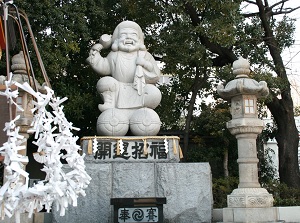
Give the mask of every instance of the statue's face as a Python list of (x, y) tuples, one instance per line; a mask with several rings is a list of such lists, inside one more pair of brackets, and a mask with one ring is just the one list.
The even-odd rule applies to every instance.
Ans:
[(131, 28), (122, 28), (119, 33), (119, 50), (129, 52), (137, 51), (139, 48), (139, 38), (138, 33), (135, 29)]

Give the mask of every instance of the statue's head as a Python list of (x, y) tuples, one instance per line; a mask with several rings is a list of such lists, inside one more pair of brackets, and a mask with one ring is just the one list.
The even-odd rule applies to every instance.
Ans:
[(136, 23), (132, 21), (122, 21), (115, 29), (112, 38), (112, 50), (114, 51), (118, 51), (118, 50), (127, 52), (131, 52), (141, 50), (146, 50), (144, 43), (144, 35), (139, 25)]

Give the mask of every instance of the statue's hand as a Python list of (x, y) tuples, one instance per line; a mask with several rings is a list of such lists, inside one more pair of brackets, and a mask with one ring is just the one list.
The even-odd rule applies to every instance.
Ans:
[(100, 51), (102, 50), (103, 46), (100, 44), (95, 44), (91, 49), (89, 53), (89, 57), (86, 60), (88, 63), (92, 65), (99, 60), (101, 56), (100, 55)]
[(144, 66), (144, 65), (146, 62), (146, 60), (142, 57), (137, 57), (136, 62), (137, 65)]
[(137, 57), (136, 62), (136, 64), (141, 66), (145, 68), (146, 69), (151, 72), (153, 69), (153, 64), (152, 66), (151, 62), (147, 61), (144, 57)]
[(97, 54), (98, 52), (98, 55), (103, 48), (104, 47), (100, 44), (95, 44), (91, 49), (89, 53), (89, 56), (93, 56)]

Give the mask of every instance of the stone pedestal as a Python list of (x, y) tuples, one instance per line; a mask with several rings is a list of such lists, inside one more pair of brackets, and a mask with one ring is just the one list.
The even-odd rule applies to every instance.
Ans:
[(237, 161), (239, 165), (239, 184), (238, 188), (234, 190), (231, 194), (227, 196), (227, 201), (228, 207), (235, 208), (254, 208), (273, 207), (273, 197), (266, 189), (262, 188), (258, 181), (258, 162), (256, 145), (256, 141), (257, 135), (261, 132), (263, 125), (261, 120), (256, 119), (249, 119), (245, 118), (243, 119), (236, 119), (227, 123), (227, 126), (231, 133), (236, 136), (238, 143), (238, 154), (239, 156)]
[(228, 122), (227, 123), (227, 127), (231, 133), (231, 134), (236, 136), (237, 141), (238, 145), (238, 159), (237, 161), (239, 165), (239, 188), (259, 188), (261, 187), (258, 181), (258, 162), (256, 144), (256, 139), (258, 134), (262, 132), (263, 126), (263, 121), (259, 119), (255, 118), (250, 118), (246, 117), (244, 118), (240, 118), (234, 119)]
[[(113, 222), (113, 207), (110, 203), (110, 198), (133, 198), (156, 197), (166, 197), (166, 204), (163, 205), (163, 209), (165, 222), (174, 222), (178, 223), (195, 222), (211, 222), (213, 202), (212, 191), (212, 180), (210, 167), (208, 163), (179, 163), (179, 149), (177, 137), (155, 137), (151, 139), (147, 137), (143, 139), (133, 140), (133, 137), (127, 139), (122, 136), (122, 143), (130, 141), (126, 156), (128, 159), (118, 157), (116, 143), (119, 139), (113, 137), (110, 139), (98, 137), (98, 151), (96, 148), (92, 154), (88, 154), (89, 145), (93, 147), (89, 141), (92, 137), (85, 137), (82, 141), (82, 150), (87, 154), (85, 158), (86, 164), (86, 171), (92, 177), (92, 181), (86, 191), (86, 197), (79, 197), (78, 202), (78, 207), (69, 207), (65, 216), (60, 217), (54, 206), (53, 215), (53, 222), (58, 223), (74, 222), (105, 223), (109, 223)], [(168, 141), (167, 147), (168, 151), (166, 158), (162, 153), (159, 160), (156, 152), (164, 150), (166, 141)], [(148, 156), (146, 160), (144, 150), (144, 144), (140, 142), (146, 142), (148, 146)], [(108, 155), (104, 157), (95, 156), (97, 151), (103, 154), (111, 154), (110, 160)], [(137, 150), (141, 152), (139, 159), (134, 159)], [(156, 154), (155, 160), (153, 155)]]

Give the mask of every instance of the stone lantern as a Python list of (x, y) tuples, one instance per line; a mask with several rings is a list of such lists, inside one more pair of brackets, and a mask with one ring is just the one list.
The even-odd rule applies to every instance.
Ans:
[[(22, 144), (25, 149), (17, 151), (20, 155), (26, 156), (27, 150), (27, 141), (29, 137), (28, 130), (31, 126), (32, 121), (33, 117), (31, 110), (33, 108), (32, 97), (30, 94), (20, 88), (18, 97), (16, 98), (16, 102), (19, 106), (23, 108), (23, 111), (15, 107), (17, 106), (12, 106), (11, 114), (14, 119), (18, 114), (21, 117), (16, 121), (16, 125), (19, 126), (19, 134), (23, 136), (25, 140)], [(24, 54), (22, 50), (20, 52), (12, 57), (11, 71), (13, 72), (12, 80), (22, 84), (26, 82), (30, 83), (27, 71)], [(0, 101), (1, 107), (2, 116), (0, 120), (0, 124), (2, 125), (10, 119), (9, 115), (9, 111), (8, 104), (5, 98)], [(0, 82), (1, 90), (5, 90), (5, 80), (8, 79), (4, 76), (0, 76)], [(5, 142), (7, 139), (6, 133), (2, 131), (1, 135), (1, 141)], [(36, 82), (39, 91), (43, 92), (43, 88)], [(25, 171), (27, 163), (22, 162)], [(14, 91), (17, 87), (12, 85)]]
[[(271, 194), (259, 184), (258, 177), (258, 163), (256, 143), (257, 135), (263, 130), (263, 121), (258, 118), (257, 103), (257, 99), (268, 95), (269, 91), (266, 82), (262, 81), (259, 83), (253, 79), (249, 78), (250, 68), (249, 62), (245, 58), (240, 58), (233, 63), (233, 74), (235, 74), (236, 78), (228, 83), (225, 87), (221, 85), (217, 88), (218, 93), (222, 98), (231, 102), (231, 111), (232, 119), (227, 123), (227, 127), (231, 133), (237, 138), (238, 146), (238, 160), (237, 160), (239, 167), (239, 183), (238, 188), (234, 190), (227, 198), (227, 203), (231, 213), (227, 215), (233, 216), (234, 208), (240, 208), (239, 210), (240, 216), (247, 218), (247, 213), (249, 213), (249, 209), (254, 208), (259, 208), (259, 209), (271, 207), (273, 206), (273, 198)], [(237, 222), (237, 219), (229, 219), (225, 216), (223, 211), (224, 222), (233, 220)], [(248, 220), (242, 218), (238, 219), (243, 222)], [(243, 213), (244, 210), (247, 210), (248, 212)]]
[[(16, 103), (21, 106), (24, 110), (25, 111), (22, 111), (18, 109), (16, 109), (16, 115), (20, 115), (20, 119), (16, 120), (16, 125), (20, 127), (20, 135), (23, 135), (25, 139), (29, 138), (29, 133), (28, 135), (27, 130), (30, 128), (33, 117), (31, 110), (33, 108), (32, 101), (32, 96), (23, 90), (19, 88), (19, 95), (16, 100)], [(13, 75), (12, 79), (17, 82), (22, 84), (25, 82), (29, 82), (23, 51), (20, 51), (20, 52), (12, 57), (12, 62), (11, 69), (13, 73)], [(23, 151), (19, 151), (22, 155), (26, 156), (26, 149)], [(27, 140), (24, 143), (25, 147), (27, 143)]]

